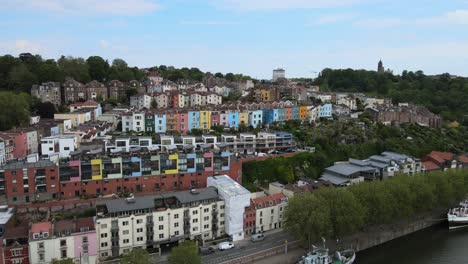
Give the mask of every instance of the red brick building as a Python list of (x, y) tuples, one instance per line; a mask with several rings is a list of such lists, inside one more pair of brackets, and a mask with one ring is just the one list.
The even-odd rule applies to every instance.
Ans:
[(29, 259), (28, 236), (29, 232), (27, 224), (21, 224), (16, 226), (10, 219), (8, 226), (9, 225), (2, 239), (1, 252), (1, 257), (3, 261), (0, 263), (7, 264), (29, 264)]

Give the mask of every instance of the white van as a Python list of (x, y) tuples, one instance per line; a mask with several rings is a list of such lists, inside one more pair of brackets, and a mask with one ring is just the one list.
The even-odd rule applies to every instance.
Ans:
[(234, 248), (234, 244), (231, 242), (223, 242), (218, 244), (218, 249), (222, 251), (225, 250), (231, 249)]
[(254, 242), (256, 242), (264, 240), (265, 238), (264, 234), (253, 234), (251, 237), (251, 241)]

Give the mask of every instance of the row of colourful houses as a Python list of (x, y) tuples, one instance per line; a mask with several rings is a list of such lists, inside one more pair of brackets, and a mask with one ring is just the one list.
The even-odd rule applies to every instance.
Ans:
[(326, 104), (319, 106), (304, 105), (302, 106), (288, 106), (275, 108), (251, 109), (240, 109), (236, 108), (226, 109), (201, 110), (195, 109), (170, 110), (154, 112), (131, 112), (127, 113), (122, 116), (122, 132), (135, 131), (142, 131), (160, 133), (177, 132), (184, 134), (189, 132), (194, 129), (209, 130), (215, 126), (221, 126), (238, 129), (241, 126), (250, 126), (254, 128), (261, 127), (264, 125), (269, 125), (275, 122), (282, 122), (290, 120), (301, 120), (307, 122), (313, 122), (320, 118), (332, 118), (332, 104)]

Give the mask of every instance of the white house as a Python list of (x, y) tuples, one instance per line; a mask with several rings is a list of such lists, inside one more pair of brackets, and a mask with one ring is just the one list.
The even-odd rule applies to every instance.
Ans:
[(49, 157), (54, 154), (58, 154), (60, 158), (66, 158), (70, 157), (70, 153), (74, 151), (78, 148), (77, 144), (77, 140), (76, 136), (66, 135), (59, 135), (55, 136), (46, 137), (41, 139), (41, 154), (44, 156)]

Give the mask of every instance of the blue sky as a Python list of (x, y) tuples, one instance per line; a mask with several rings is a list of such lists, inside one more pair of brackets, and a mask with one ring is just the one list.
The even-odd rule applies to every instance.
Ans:
[(468, 77), (468, 0), (415, 0), (411, 1), (392, 0), (151, 0), (0, 0), (0, 54), (17, 54), (27, 51), (41, 54), (47, 58), (58, 58), (61, 54), (85, 57), (99, 55), (107, 59), (122, 58), (133, 66), (145, 67), (162, 64), (167, 65), (197, 67), (205, 71), (242, 73), (258, 78), (270, 78), (272, 68), (283, 67), (288, 77), (308, 77), (326, 67), (375, 69), (380, 58), (386, 67), (399, 74), (403, 70), (422, 70), (428, 74), (448, 72)]

